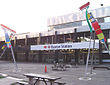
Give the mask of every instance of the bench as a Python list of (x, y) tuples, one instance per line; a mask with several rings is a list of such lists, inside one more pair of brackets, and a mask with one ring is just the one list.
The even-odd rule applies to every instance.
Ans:
[(103, 68), (109, 70), (110, 70), (110, 68), (108, 67), (100, 66), (96, 66), (92, 68), (94, 69), (99, 68)]
[[(41, 74), (28, 73), (23, 75), (25, 76), (29, 79), (28, 83), (29, 81), (29, 85), (37, 85), (35, 84), (40, 85), (40, 81), (42, 81), (46, 84), (44, 85), (47, 85), (47, 81), (51, 84), (49, 85), (54, 85), (55, 81), (59, 79), (61, 79), (61, 77), (52, 76)], [(61, 85), (65, 85), (63, 83), (60, 82), (57, 84)]]
[(74, 68), (78, 68), (78, 64), (73, 62), (70, 62), (71, 67)]
[(65, 85), (66, 83), (60, 81), (58, 82), (53, 82), (59, 85)]
[(62, 63), (56, 63), (52, 66), (52, 70), (58, 70), (65, 71), (66, 69), (66, 65)]
[[(65, 85), (67, 83), (60, 81), (56, 81), (53, 83), (56, 83), (58, 85)], [(45, 84), (46, 85), (47, 85), (47, 82), (51, 82), (45, 79), (39, 79), (39, 81), (43, 81)], [(38, 78), (35, 78), (36, 81)]]
[[(21, 81), (16, 82), (17, 84), (22, 85), (29, 85), (29, 83), (27, 82)], [(65, 85), (66, 83), (59, 81), (60, 82), (56, 81), (58, 82), (53, 82), (59, 85)], [(47, 85), (45, 82), (50, 82), (48, 81), (43, 82)], [(39, 80), (42, 81), (44, 80)]]
[(20, 81), (15, 82), (20, 85), (29, 85), (29, 83), (28, 82)]

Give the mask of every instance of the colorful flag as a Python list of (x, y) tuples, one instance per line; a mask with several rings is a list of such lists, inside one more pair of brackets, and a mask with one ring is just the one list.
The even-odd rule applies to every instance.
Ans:
[(5, 32), (5, 43), (6, 43), (8, 48), (11, 48), (11, 44), (9, 36), (6, 30), (4, 30)]
[(3, 50), (5, 47), (6, 49), (6, 46), (8, 45), (4, 44), (1, 49)]
[[(11, 32), (9, 39), (10, 37), (10, 41), (13, 37), (15, 35), (12, 33)], [(7, 47), (7, 46), (6, 42), (2, 47), (1, 49), (3, 50), (3, 49)]]
[(11, 48), (11, 44), (9, 35), (8, 34), (7, 29), (14, 32), (14, 31), (2, 24), (1, 25), (2, 29), (4, 30), (5, 36), (5, 42), (8, 48)]
[(90, 21), (92, 25), (92, 26), (94, 29), (99, 40), (102, 40), (103, 43), (105, 41), (106, 43), (106, 38), (105, 38), (103, 33), (100, 27), (100, 26), (93, 16), (91, 12), (89, 13), (88, 14), (88, 18)]
[[(4, 30), (5, 36), (5, 43), (6, 43), (8, 48), (11, 48), (11, 44), (10, 39), (11, 38), (13, 37), (13, 33), (15, 33), (17, 32), (13, 30), (6, 26), (2, 24), (1, 25), (2, 29)], [(11, 33), (11, 35), (9, 36), (7, 31), (10, 31)]]

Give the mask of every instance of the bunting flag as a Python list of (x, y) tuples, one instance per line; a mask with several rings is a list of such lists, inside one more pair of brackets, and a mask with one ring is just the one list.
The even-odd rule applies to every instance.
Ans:
[[(13, 36), (15, 32), (16, 33), (17, 32), (13, 30), (6, 26), (2, 24), (1, 25), (1, 26), (5, 33), (5, 42), (8, 48), (12, 48), (10, 47), (12, 46), (10, 40)], [(10, 36), (9, 36), (7, 31), (10, 31), (11, 32)], [(4, 49), (5, 47), (4, 48), (5, 44), (2, 48)]]
[(90, 21), (92, 25), (92, 26), (94, 29), (99, 40), (102, 40), (102, 42), (106, 42), (106, 38), (105, 38), (103, 33), (100, 27), (100, 26), (93, 16), (91, 12), (87, 14), (88, 18)]
[[(11, 32), (9, 39), (10, 37), (10, 42), (13, 37), (15, 35), (12, 33)], [(2, 47), (1, 49), (4, 50), (4, 48), (8, 47), (7, 46), (6, 42)]]
[(3, 49), (7, 47), (7, 46), (8, 45), (4, 44), (1, 49), (3, 50)]
[[(12, 44), (11, 46), (10, 38), (8, 34), (7, 30), (9, 30), (15, 33), (15, 32), (16, 31), (12, 30), (6, 26), (2, 24), (1, 25), (2, 29), (4, 30), (5, 36), (5, 42), (8, 48), (11, 48)], [(4, 48), (4, 47), (5, 46), (1, 47)]]
[(6, 43), (8, 48), (11, 48), (11, 44), (9, 36), (6, 30), (4, 30), (5, 34), (5, 43)]

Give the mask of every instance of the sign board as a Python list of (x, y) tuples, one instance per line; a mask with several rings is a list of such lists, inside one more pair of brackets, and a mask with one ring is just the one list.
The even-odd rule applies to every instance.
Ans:
[[(31, 45), (30, 49), (33, 50), (57, 50), (70, 49), (84, 49), (89, 48), (89, 42), (79, 42), (75, 43), (67, 43), (53, 44), (39, 45)], [(99, 49), (99, 43), (95, 43), (95, 47), (94, 48)], [(91, 44), (90, 48), (93, 48), (93, 43), (92, 41)]]

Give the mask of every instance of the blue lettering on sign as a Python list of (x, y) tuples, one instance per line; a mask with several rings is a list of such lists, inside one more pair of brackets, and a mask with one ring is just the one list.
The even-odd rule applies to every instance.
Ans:
[(51, 45), (51, 48), (60, 48), (60, 46), (55, 46)]
[(72, 48), (72, 45), (61, 45), (62, 48)]

